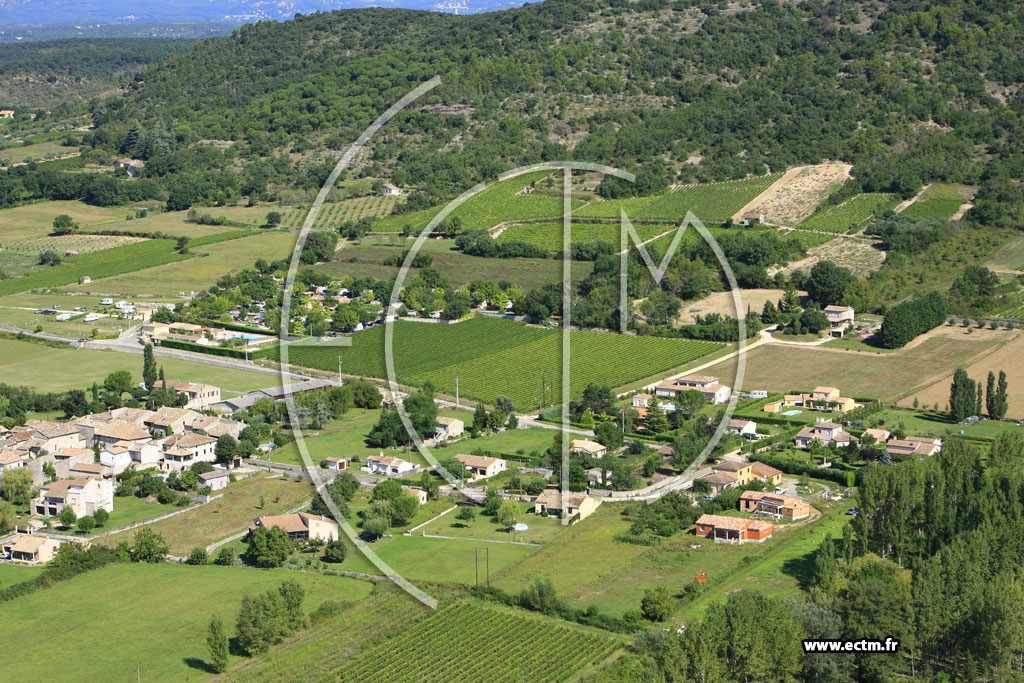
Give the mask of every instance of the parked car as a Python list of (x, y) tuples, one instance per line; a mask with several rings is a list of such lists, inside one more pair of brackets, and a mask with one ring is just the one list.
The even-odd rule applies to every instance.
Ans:
[(35, 309), (35, 314), (43, 314), (45, 310), (41, 309), (37, 309), (36, 311)]

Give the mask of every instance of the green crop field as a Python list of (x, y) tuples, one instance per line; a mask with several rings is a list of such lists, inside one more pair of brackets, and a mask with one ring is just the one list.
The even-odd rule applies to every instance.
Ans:
[[(348, 199), (336, 202), (325, 202), (321, 207), (313, 224), (313, 228), (335, 228), (344, 222), (355, 221), (367, 217), (375, 218), (389, 215), (396, 205), (405, 200), (396, 196), (367, 196)], [(290, 228), (300, 228), (308, 214), (309, 207), (300, 207), (289, 210), (282, 215), (282, 226)]]
[(957, 212), (960, 206), (969, 201), (976, 189), (970, 186), (934, 183), (927, 188), (918, 200), (908, 206), (900, 215), (914, 217), (947, 219)]
[[(64, 391), (74, 388), (89, 388), (94, 381), (102, 384), (104, 378), (113, 371), (124, 369), (131, 371), (135, 382), (141, 381), (142, 356), (118, 352), (86, 349), (55, 348), (41, 344), (10, 339), (0, 339), (0, 381), (13, 385), (31, 386), (38, 391)], [(219, 386), (226, 395), (233, 395), (281, 384), (280, 376), (222, 367), (158, 356), (156, 362), (164, 367), (168, 381), (202, 381)]]
[[(560, 221), (512, 225), (505, 229), (498, 238), (498, 242), (515, 241), (524, 241), (547, 249), (553, 252), (560, 251), (563, 246), (563, 225)], [(580, 223), (572, 224), (572, 241), (577, 244), (599, 241), (607, 242), (619, 248), (621, 226), (616, 224)], [(635, 225), (634, 228), (642, 241), (646, 241), (673, 229), (672, 225)]]
[(44, 236), (52, 230), (52, 222), (55, 217), (62, 214), (70, 215), (72, 219), (83, 227), (91, 227), (103, 226), (124, 219), (126, 209), (119, 207), (94, 207), (72, 199), (38, 202), (0, 210), (0, 240), (4, 241), (22, 238)]
[(871, 219), (894, 207), (898, 201), (895, 195), (883, 193), (864, 193), (852, 197), (841, 204), (825, 207), (820, 209), (799, 224), (801, 228), (831, 232), (842, 232), (854, 228), (859, 228)]
[(622, 645), (619, 641), (595, 631), (585, 630), (527, 615), (502, 611), (466, 602), (460, 602), (440, 610), (354, 657), (346, 665), (322, 680), (359, 681), (384, 680), (393, 682), (429, 680), (439, 676), (446, 680), (479, 681), (565, 681), (584, 668), (601, 663)]
[(40, 142), (34, 144), (17, 146), (0, 149), (0, 166), (29, 161), (38, 161), (55, 158), (78, 151), (78, 147), (67, 147), (55, 142)]
[[(455, 395), (455, 375), (460, 377), (460, 395), (492, 403), (497, 395), (507, 395), (522, 411), (539, 404), (545, 380), (549, 389), (546, 403), (561, 402), (561, 332), (501, 319), (479, 317), (453, 325), (397, 321), (394, 332), (395, 369), (399, 383), (420, 386), (429, 381), (442, 393)], [(634, 336), (588, 331), (572, 331), (571, 336), (571, 393), (578, 396), (587, 384), (596, 383), (615, 387), (680, 365), (719, 349), (721, 344), (699, 341)], [(384, 351), (384, 325), (352, 335), (353, 346), (342, 351), (345, 372), (358, 375), (386, 378)], [(327, 370), (337, 369), (338, 347), (295, 347), (289, 350), (292, 363)]]
[(729, 181), (682, 186), (665, 194), (649, 197), (596, 201), (574, 211), (574, 215), (580, 217), (620, 218), (620, 211), (625, 210), (630, 219), (657, 219), (681, 221), (689, 210), (705, 223), (721, 223), (728, 219), (781, 177), (781, 173), (735, 181)]
[[(9, 634), (19, 633), (30, 622), (33, 626), (32, 638), (41, 642), (61, 642), (59, 648), (26, 648), (5, 663), (4, 676), (6, 680), (38, 680), (40, 670), (57, 681), (178, 681), (205, 679), (208, 675), (203, 662), (209, 656), (205, 640), (207, 625), (214, 612), (220, 615), (229, 633), (234, 632), (234, 622), (242, 597), (275, 588), (284, 580), (293, 579), (305, 586), (304, 610), (311, 613), (325, 600), (364, 600), (373, 588), (369, 582), (343, 577), (247, 568), (142, 563), (110, 565), (6, 603), (0, 614), (0, 629)], [(117, 595), (140, 596), (136, 599), (117, 599)], [(232, 656), (232, 663), (242, 661), (242, 657)]]
[[(542, 180), (553, 172), (545, 170), (525, 174), (494, 184), (454, 210), (450, 217), (457, 217), (462, 221), (462, 231), (485, 230), (501, 223), (544, 218), (559, 218), (563, 211), (563, 200), (559, 194), (538, 188), (533, 194), (520, 194), (525, 187)], [(379, 232), (400, 232), (407, 226), (417, 234), (430, 222), (444, 206), (440, 206), (418, 211), (388, 216), (375, 222), (372, 229)], [(556, 190), (560, 185), (560, 179), (553, 175)], [(580, 206), (582, 202), (574, 200), (573, 206)]]
[[(212, 284), (223, 275), (251, 267), (259, 257), (271, 261), (290, 257), (296, 238), (296, 234), (283, 231), (270, 231), (255, 233), (239, 230), (192, 240), (189, 246), (191, 255), (154, 264), (138, 265), (125, 264), (119, 275), (104, 280), (102, 284), (76, 285), (67, 288), (72, 291), (100, 291), (123, 295), (177, 296), (182, 292), (198, 291)], [(211, 243), (211, 240), (231, 239), (233, 236), (242, 237), (229, 242)]]
[[(168, 239), (152, 239), (100, 251), (67, 257), (61, 264), (32, 272), (21, 277), (0, 282), (0, 296), (46, 287), (55, 287), (76, 283), (83, 275), (97, 280), (173, 262), (196, 258), (196, 254), (183, 254), (176, 251), (177, 241)], [(235, 239), (250, 234), (245, 229), (197, 238), (191, 241), (188, 248), (197, 248), (217, 242)]]

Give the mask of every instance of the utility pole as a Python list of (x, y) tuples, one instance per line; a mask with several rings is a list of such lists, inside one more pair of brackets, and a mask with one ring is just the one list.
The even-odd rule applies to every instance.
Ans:
[(340, 354), (338, 357), (338, 377), (339, 385), (343, 383), (342, 376), (342, 357)]
[(456, 381), (456, 409), (460, 408), (459, 385), (459, 375), (456, 375), (455, 379)]

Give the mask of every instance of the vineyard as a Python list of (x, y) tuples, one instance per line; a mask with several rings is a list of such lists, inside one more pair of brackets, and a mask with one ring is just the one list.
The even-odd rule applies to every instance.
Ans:
[[(563, 225), (559, 222), (545, 222), (508, 226), (498, 237), (498, 242), (515, 241), (522, 241), (537, 245), (553, 252), (560, 251), (563, 245)], [(620, 224), (572, 223), (572, 239), (574, 244), (602, 241), (615, 245), (617, 250), (620, 243)], [(633, 225), (642, 242), (674, 229), (672, 225)]]
[(81, 254), (99, 251), (138, 242), (144, 238), (101, 235), (73, 234), (72, 235), (39, 237), (7, 241), (0, 241), (0, 250), (27, 255), (36, 255), (47, 250), (57, 251), (62, 257), (67, 251), (74, 251)]
[(597, 201), (589, 204), (575, 211), (574, 216), (619, 219), (621, 209), (632, 219), (657, 219), (681, 221), (689, 210), (705, 223), (720, 223), (724, 222), (779, 179), (783, 174), (777, 173), (736, 181), (729, 181), (682, 186), (659, 196)]
[(457, 603), (411, 625), (395, 636), (354, 657), (343, 667), (322, 680), (359, 681), (519, 681), (565, 681), (586, 667), (600, 664), (622, 646), (612, 638), (572, 627), (466, 603)]
[[(394, 366), (398, 383), (420, 387), (429, 381), (441, 393), (455, 395), (455, 375), (459, 375), (460, 395), (492, 403), (497, 395), (507, 395), (522, 411), (538, 406), (544, 393), (546, 405), (561, 401), (561, 331), (528, 326), (522, 323), (497, 318), (479, 317), (452, 325), (397, 321), (394, 332)], [(633, 336), (589, 331), (572, 331), (571, 336), (571, 394), (578, 397), (588, 383), (617, 387), (687, 363), (721, 348), (722, 344), (700, 341)], [(379, 326), (352, 335), (353, 346), (342, 351), (345, 373), (350, 374), (386, 378), (384, 351), (384, 326)], [(290, 348), (291, 363), (326, 370), (337, 370), (338, 347), (313, 347)]]
[(866, 193), (857, 195), (838, 205), (833, 205), (818, 211), (800, 223), (799, 227), (803, 228), (837, 233), (860, 228), (871, 219), (893, 208), (899, 202), (893, 194), (879, 193)]
[[(319, 229), (334, 228), (346, 222), (355, 221), (367, 217), (379, 217), (389, 215), (394, 207), (404, 199), (396, 196), (368, 196), (364, 197), (348, 199), (337, 202), (327, 202), (322, 205), (312, 226)], [(300, 228), (308, 213), (308, 208), (296, 208), (288, 211), (282, 215), (281, 226), (291, 228)]]
[(928, 187), (918, 200), (908, 206), (902, 211), (900, 215), (911, 217), (948, 219), (955, 214), (963, 203), (968, 202), (975, 189), (967, 186), (935, 183)]
[[(531, 194), (522, 193), (524, 188), (539, 181), (551, 174), (550, 169), (523, 174), (490, 186), (453, 211), (450, 217), (458, 217), (463, 231), (490, 229), (499, 223), (546, 218), (559, 218), (563, 211), (563, 201), (560, 195), (539, 189)], [(377, 232), (398, 232), (408, 228), (418, 233), (432, 220), (444, 206), (437, 206), (429, 209), (389, 216), (376, 222), (372, 229)], [(552, 179), (557, 190), (559, 179), (553, 175)], [(573, 206), (579, 206), (582, 202), (574, 201)]]

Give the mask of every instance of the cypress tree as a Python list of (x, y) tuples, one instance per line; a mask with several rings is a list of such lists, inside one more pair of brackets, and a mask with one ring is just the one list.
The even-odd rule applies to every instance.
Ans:
[(146, 344), (144, 350), (144, 359), (142, 377), (147, 391), (152, 391), (157, 379), (157, 371), (153, 348), (152, 344)]
[(997, 398), (995, 384), (995, 377), (993, 372), (989, 371), (987, 378), (986, 395), (986, 411), (989, 416), (994, 419), (997, 411), (996, 402), (997, 404)]
[(992, 417), (1000, 420), (1004, 418), (1008, 409), (1008, 384), (1005, 371), (1000, 371), (996, 392), (996, 399), (995, 406), (996, 410)]
[(215, 614), (211, 620), (208, 629), (207, 642), (210, 658), (209, 664), (215, 673), (223, 673), (227, 669), (229, 650), (229, 642), (219, 615)]

